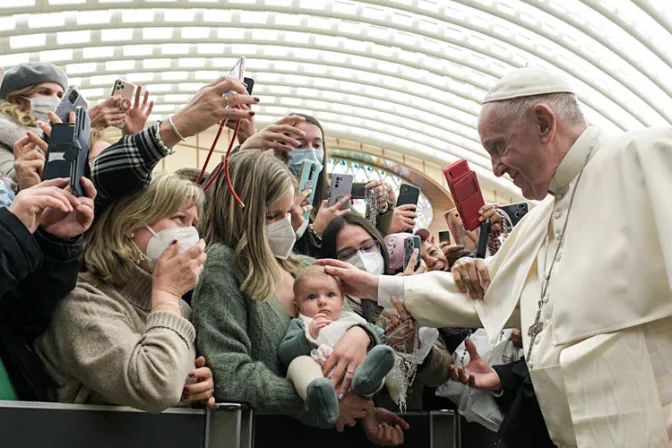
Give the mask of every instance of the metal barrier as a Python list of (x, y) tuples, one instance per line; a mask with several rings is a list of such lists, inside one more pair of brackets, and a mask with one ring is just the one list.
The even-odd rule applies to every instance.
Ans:
[(128, 407), (112, 406), (0, 401), (0, 448), (38, 448), (42, 447), (59, 448), (146, 448), (150, 447), (173, 448), (253, 448), (253, 412), (248, 406), (232, 403), (224, 403), (216, 410), (172, 408), (158, 414), (151, 414)]
[[(216, 410), (172, 408), (156, 415), (127, 407), (114, 406), (0, 401), (0, 447), (5, 448), (120, 448), (147, 448), (151, 447), (174, 448), (254, 448), (255, 413), (247, 406), (234, 403), (221, 403)], [(423, 448), (460, 448), (460, 418), (452, 411), (437, 411), (433, 412), (412, 412), (401, 415), (412, 425), (407, 433), (404, 447)], [(292, 446), (291, 433), (287, 437), (276, 433), (273, 447)], [(325, 433), (324, 437), (328, 438), (335, 433)]]

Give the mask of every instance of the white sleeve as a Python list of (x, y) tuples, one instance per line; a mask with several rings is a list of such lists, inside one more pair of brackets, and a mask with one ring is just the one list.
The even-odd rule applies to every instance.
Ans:
[(404, 301), (404, 276), (388, 276), (384, 275), (379, 277), (378, 292), (378, 304), (384, 308), (391, 308), (395, 306), (392, 302), (392, 297), (396, 296), (402, 304)]

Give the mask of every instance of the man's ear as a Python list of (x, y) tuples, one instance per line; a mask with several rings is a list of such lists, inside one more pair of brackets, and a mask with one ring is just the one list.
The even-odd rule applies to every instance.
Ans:
[(557, 128), (557, 117), (550, 107), (545, 104), (538, 104), (533, 107), (533, 109), (535, 120), (535, 124), (542, 144), (548, 144), (553, 138)]

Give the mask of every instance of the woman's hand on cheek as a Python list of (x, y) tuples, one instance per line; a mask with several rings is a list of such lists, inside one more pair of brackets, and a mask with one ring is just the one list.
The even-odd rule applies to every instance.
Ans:
[(373, 408), (373, 401), (365, 399), (349, 391), (339, 402), (339, 417), (337, 421), (337, 431), (342, 432), (345, 426), (355, 426), (356, 420), (364, 417), (369, 410)]
[(323, 366), (323, 372), (331, 381), (339, 398), (343, 397), (349, 390), (353, 376), (357, 368), (362, 364), (367, 354), (367, 350), (370, 344), (371, 340), (367, 332), (358, 325), (349, 329), (338, 341), (335, 345), (332, 353)]

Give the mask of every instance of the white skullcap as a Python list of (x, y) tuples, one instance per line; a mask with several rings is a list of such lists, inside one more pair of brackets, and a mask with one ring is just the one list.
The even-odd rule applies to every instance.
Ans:
[(574, 93), (570, 86), (563, 78), (538, 68), (527, 67), (518, 69), (511, 72), (502, 77), (498, 82), (493, 85), (482, 101), (482, 104), (499, 101), (523, 97), (559, 93)]

